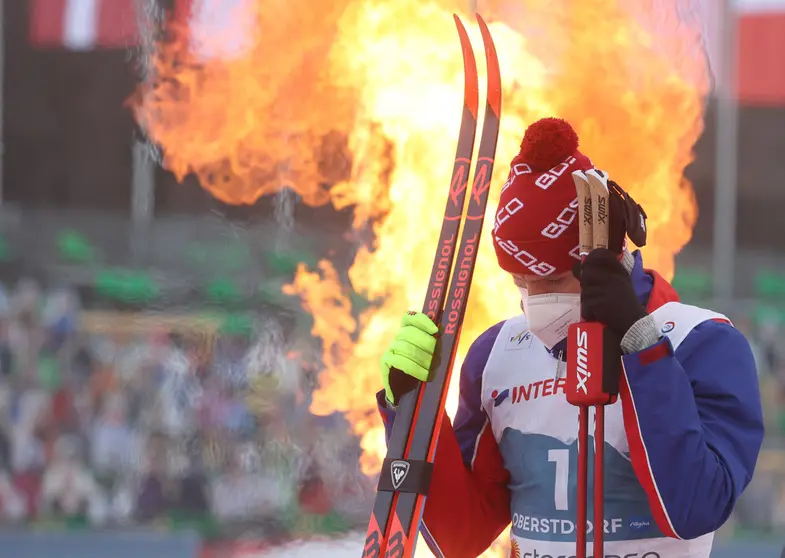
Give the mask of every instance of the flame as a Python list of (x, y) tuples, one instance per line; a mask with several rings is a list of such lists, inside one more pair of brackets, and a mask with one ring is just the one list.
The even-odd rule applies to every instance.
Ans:
[[(304, 308), (315, 317), (313, 335), (323, 340), (325, 369), (313, 405), (314, 413), (344, 411), (362, 437), (364, 470), (377, 472), (384, 454), (384, 437), (372, 394), (379, 389), (378, 359), (398, 326), (402, 311), (421, 306), (446, 198), (461, 106), (463, 66), (450, 13), (466, 13), (468, 1), (448, 0), (246, 0), (252, 36), (229, 56), (209, 56), (196, 47), (187, 27), (174, 27), (171, 41), (161, 44), (151, 60), (152, 75), (140, 88), (135, 107), (137, 118), (164, 153), (164, 164), (181, 178), (192, 172), (213, 196), (230, 203), (250, 203), (285, 186), (296, 190), (306, 204), (353, 208), (355, 228), (372, 226), (374, 243), (359, 250), (350, 270), (351, 287), (375, 303), (353, 319), (349, 295), (331, 264), (325, 261), (314, 271), (301, 266), (286, 293), (301, 296)], [(541, 117), (556, 115), (570, 120), (581, 138), (582, 151), (630, 192), (649, 214), (649, 245), (643, 250), (647, 264), (672, 277), (674, 256), (688, 241), (698, 212), (692, 191), (683, 174), (702, 129), (702, 109), (709, 82), (698, 23), (689, 19), (683, 0), (626, 3), (618, 0), (577, 0), (566, 9), (555, 0), (502, 0), (479, 3), (497, 44), (504, 85), (503, 116), (489, 217), (526, 125)], [(497, 267), (489, 241), (488, 218), (464, 326), (458, 366), (470, 342), (487, 327), (517, 312), (517, 290)], [(226, 41), (226, 34), (216, 33), (201, 38), (201, 45)], [(454, 413), (457, 398), (452, 389), (447, 412)], [(503, 543), (487, 555), (504, 553)]]

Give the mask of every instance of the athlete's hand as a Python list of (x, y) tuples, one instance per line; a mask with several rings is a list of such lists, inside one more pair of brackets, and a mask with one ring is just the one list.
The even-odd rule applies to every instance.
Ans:
[(575, 267), (574, 274), (581, 282), (581, 306), (582, 318), (587, 321), (596, 321), (604, 324), (621, 340), (635, 323), (647, 316), (647, 312), (637, 297), (629, 273), (619, 260), (618, 256), (608, 249), (595, 249), (590, 252), (582, 263)]
[(381, 372), (387, 400), (396, 406), (398, 402), (398, 398), (413, 387), (412, 377), (421, 382), (428, 381), (436, 343), (435, 335), (438, 331), (438, 327), (434, 324), (428, 316), (422, 313), (408, 312), (403, 318), (401, 327), (393, 341), (381, 359)]

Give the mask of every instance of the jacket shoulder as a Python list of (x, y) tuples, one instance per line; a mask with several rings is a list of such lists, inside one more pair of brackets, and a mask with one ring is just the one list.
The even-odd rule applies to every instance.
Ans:
[(708, 321), (723, 323), (732, 326), (733, 324), (727, 316), (711, 310), (678, 302), (669, 302), (651, 313), (658, 331), (660, 335), (668, 337), (675, 350), (697, 326)]

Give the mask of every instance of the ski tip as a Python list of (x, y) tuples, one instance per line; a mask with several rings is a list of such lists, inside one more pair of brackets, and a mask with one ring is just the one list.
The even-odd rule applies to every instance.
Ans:
[(465, 79), (464, 92), (464, 105), (471, 113), (476, 120), (478, 116), (479, 108), (479, 95), (478, 76), (476, 60), (468, 33), (461, 19), (457, 14), (453, 14), (454, 19), (461, 43), (464, 65), (464, 75)]
[(478, 12), (475, 16), (479, 24), (485, 49), (488, 77), (488, 95), (487, 102), (498, 118), (501, 114), (501, 105), (502, 99), (500, 67), (496, 47), (489, 29), (485, 21)]

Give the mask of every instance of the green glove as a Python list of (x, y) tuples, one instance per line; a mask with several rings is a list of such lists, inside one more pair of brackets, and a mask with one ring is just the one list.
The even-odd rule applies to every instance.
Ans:
[(392, 343), (381, 359), (381, 365), (382, 377), (387, 400), (394, 405), (398, 403), (398, 397), (404, 394), (411, 378), (424, 382), (429, 379), (431, 365), (436, 345), (435, 334), (439, 331), (437, 327), (426, 314), (418, 312), (408, 312), (403, 318), (401, 327)]

